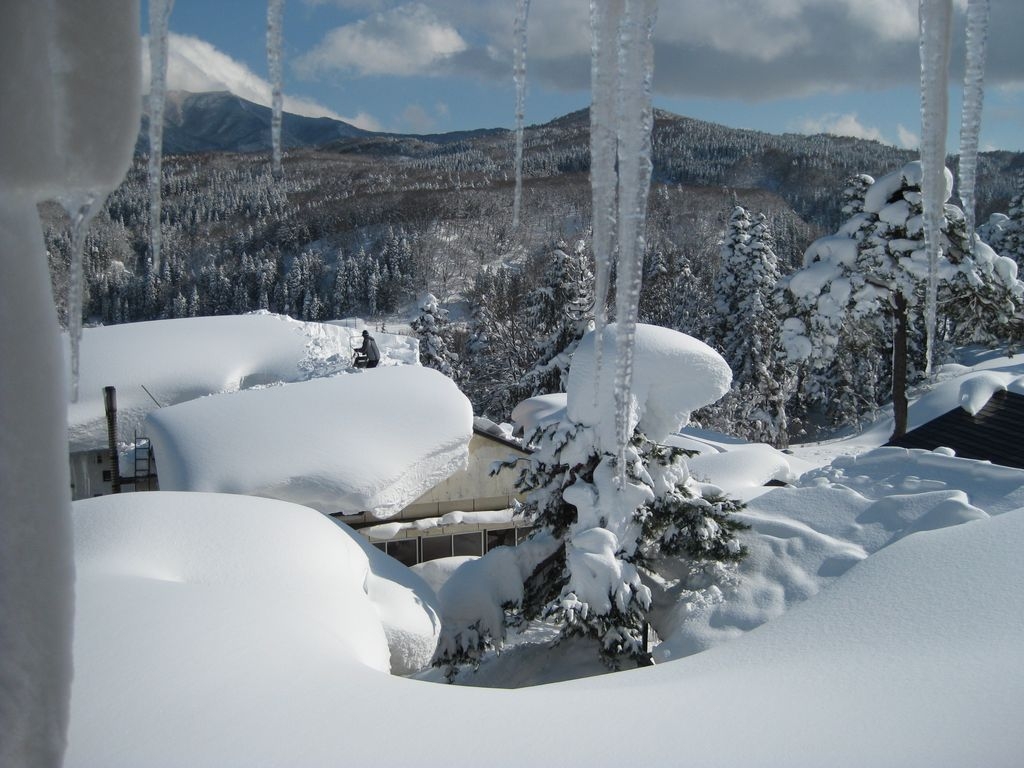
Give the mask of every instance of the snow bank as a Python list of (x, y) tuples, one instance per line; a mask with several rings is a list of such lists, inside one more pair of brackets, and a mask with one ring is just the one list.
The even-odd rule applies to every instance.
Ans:
[(393, 558), (383, 554), (362, 535), (353, 531), (341, 521), (331, 518), (365, 553), (369, 566), (364, 582), (364, 589), (375, 608), (384, 630), (390, 652), (390, 669), (393, 674), (400, 675), (410, 674), (429, 665), (435, 650), (441, 629), (437, 596), (431, 583)]
[[(1024, 699), (1024, 669), (1019, 662), (1018, 640), (1024, 630), (1024, 600), (1018, 587), (1019, 553), (1024, 543), (1024, 510), (905, 538), (852, 568), (831, 586), (770, 624), (708, 652), (652, 668), (511, 692), (427, 684), (384, 675), (381, 630), (361, 586), (359, 551), (332, 531), (329, 521), (281, 503), (190, 494), (167, 496), (176, 506), (148, 512), (105, 509), (111, 498), (76, 503), (77, 547), (82, 578), (75, 651), (77, 672), (67, 768), (154, 765), (336, 767), (340, 756), (352, 765), (470, 765), (485, 750), (492, 765), (556, 764), (765, 765), (808, 767), (1013, 765), (1024, 751), (1024, 736), (1017, 722)], [(537, 723), (555, 723), (572, 738), (519, 738), (514, 749), (496, 749), (525, 711)], [(617, 732), (651, 734), (646, 740), (608, 739), (609, 702), (614, 702)], [(164, 494), (137, 494), (113, 501), (153, 499)]]
[[(722, 357), (706, 344), (685, 334), (661, 327), (637, 324), (632, 387), (632, 411), (639, 428), (657, 443), (687, 423), (691, 411), (720, 399), (730, 389), (731, 371)], [(584, 336), (573, 358), (568, 379), (568, 417), (577, 423), (592, 426), (601, 423), (603, 415), (599, 403), (613, 402), (611, 394), (615, 355), (615, 324), (610, 324), (603, 335), (602, 372), (597, 372), (593, 331)], [(595, 403), (595, 381), (600, 381), (601, 393)]]
[(945, 453), (897, 448), (880, 448), (858, 456), (839, 457), (829, 466), (803, 474), (796, 487), (775, 489), (752, 500), (737, 517), (752, 528), (739, 536), (750, 552), (723, 590), (689, 591), (684, 584), (670, 585), (655, 595), (655, 604), (661, 606), (656, 625), (666, 640), (655, 652), (663, 660), (698, 652), (772, 620), (816, 594), (858, 562), (912, 534), (954, 526), (1024, 507), (1024, 471), (953, 457)]
[[(707, 451), (686, 460), (692, 476), (699, 481), (710, 482), (735, 498), (748, 499), (767, 490), (765, 484), (771, 481), (792, 483), (804, 472), (812, 467), (809, 463), (790, 455), (785, 454), (766, 444), (748, 444), (735, 446), (723, 446), (724, 450), (716, 452)], [(679, 439), (671, 441), (677, 443), (683, 442)]]
[[(69, 405), (68, 423), (71, 451), (106, 446), (106, 426), (102, 393), (106, 385), (117, 387), (119, 435), (128, 441), (148, 413), (161, 406), (173, 405), (208, 395), (338, 374), (348, 367), (352, 361), (351, 330), (336, 325), (295, 321), (285, 316), (263, 312), (240, 316), (224, 316), (153, 321), (85, 329), (81, 343), (79, 401)], [(388, 335), (378, 340), (382, 355), (382, 366), (397, 362), (418, 361), (407, 354), (408, 338)]]
[[(367, 543), (363, 537), (307, 508), (271, 500), (224, 495), (157, 492), (100, 497), (74, 503), (75, 557), (83, 619), (78, 622), (76, 656), (88, 656), (97, 679), (85, 678), (82, 696), (92, 696), (91, 683), (107, 689), (97, 665), (116, 682), (122, 673), (121, 654), (135, 644), (158, 644), (158, 652), (177, 656), (162, 687), (170, 694), (188, 696), (199, 678), (229, 674), (207, 643), (217, 643), (225, 654), (250, 643), (253, 654), (288, 654), (292, 635), (313, 634), (337, 656), (375, 670), (403, 674), (428, 664), (440, 630), (433, 593), (423, 580)], [(145, 604), (151, 626), (135, 626), (130, 617)], [(135, 649), (129, 658), (138, 658), (144, 651)]]
[(328, 513), (371, 511), (382, 518), (396, 513), (466, 463), (472, 430), (472, 406), (451, 380), (431, 369), (398, 365), (354, 374), (198, 399), (150, 413), (145, 429), (152, 438), (161, 489), (252, 494), (300, 503)]

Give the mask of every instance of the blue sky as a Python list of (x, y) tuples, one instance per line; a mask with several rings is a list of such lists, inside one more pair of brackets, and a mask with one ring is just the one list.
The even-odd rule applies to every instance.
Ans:
[[(728, 125), (774, 132), (829, 133), (874, 138), (901, 146), (916, 146), (920, 123), (918, 100), (917, 0), (661, 0), (655, 34), (655, 104), (671, 111)], [(311, 114), (328, 114), (374, 130), (422, 133), (513, 125), (514, 99), (511, 66), (513, 0), (433, 0), (427, 3), (386, 0), (284, 0), (285, 109)], [(266, 5), (258, 0), (176, 0), (171, 18), (172, 48), (169, 87), (190, 90), (229, 89), (255, 101), (269, 102), (265, 41)], [(527, 123), (541, 123), (589, 103), (589, 3), (585, 0), (532, 0), (529, 28)], [(981, 145), (986, 149), (1024, 150), (1024, 1), (991, 0), (991, 24)], [(950, 149), (958, 145), (965, 0), (956, 0), (952, 74)], [(143, 32), (148, 28), (143, 1)]]

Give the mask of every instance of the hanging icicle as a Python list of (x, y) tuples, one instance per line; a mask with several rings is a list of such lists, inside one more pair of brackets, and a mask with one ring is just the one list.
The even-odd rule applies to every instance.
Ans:
[(272, 171), (274, 178), (279, 179), (283, 177), (282, 162), (281, 135), (283, 114), (282, 65), (283, 10), (284, 0), (269, 0), (267, 10), (267, 57), (272, 90), (272, 117), (271, 128), (272, 150)]
[(652, 38), (656, 9), (656, 0), (627, 0), (619, 36), (618, 55), (620, 78), (617, 103), (618, 212), (617, 227), (618, 263), (616, 294), (616, 345), (615, 400), (619, 482), (625, 481), (625, 456), (630, 436), (631, 394), (635, 332), (637, 322), (645, 243), (644, 227), (652, 168), (651, 155), (651, 133), (653, 126), (651, 87), (653, 72), (653, 49)]
[(71, 227), (71, 247), (67, 307), (71, 358), (71, 402), (78, 402), (79, 364), (79, 354), (82, 329), (84, 269), (83, 264), (85, 239), (93, 216), (102, 206), (106, 196), (87, 191), (73, 194), (60, 198), (60, 202), (69, 215)]
[(149, 0), (149, 47), (151, 76), (149, 98), (149, 160), (148, 175), (150, 202), (150, 243), (151, 267), (154, 273), (159, 273), (162, 236), (161, 232), (162, 174), (162, 142), (167, 73), (169, 20), (175, 0)]
[(525, 108), (527, 36), (527, 28), (530, 0), (517, 0), (516, 15), (514, 25), (514, 64), (513, 75), (516, 91), (515, 134), (515, 185), (513, 205), (513, 230), (519, 227), (522, 192), (522, 174), (524, 133), (523, 128)]
[(945, 165), (948, 110), (948, 71), (952, 13), (952, 0), (919, 0), (919, 41), (921, 72), (921, 118), (922, 122), (920, 155), (922, 170), (921, 186), (925, 244), (928, 260), (928, 276), (926, 300), (926, 375), (931, 375), (935, 342), (938, 266), (942, 251), (941, 241), (946, 195)]
[(975, 188), (978, 147), (984, 92), (984, 77), (989, 19), (989, 0), (969, 0), (967, 9), (965, 77), (960, 132), (960, 152), (958, 169), (960, 197), (964, 211), (968, 238), (972, 254), (975, 246), (976, 205)]
[(590, 167), (592, 198), (592, 246), (595, 262), (595, 386), (594, 395), (596, 407), (603, 364), (603, 333), (607, 320), (607, 303), (614, 257), (617, 189), (616, 158), (617, 149), (616, 104), (619, 87), (618, 42), (618, 29), (623, 10), (623, 0), (592, 0), (591, 5), (592, 49), (592, 97), (590, 109)]

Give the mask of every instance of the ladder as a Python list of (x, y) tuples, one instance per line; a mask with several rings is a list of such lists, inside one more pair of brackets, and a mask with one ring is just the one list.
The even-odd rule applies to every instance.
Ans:
[(143, 436), (136, 432), (134, 439), (134, 483), (136, 491), (152, 491), (152, 446), (150, 438)]

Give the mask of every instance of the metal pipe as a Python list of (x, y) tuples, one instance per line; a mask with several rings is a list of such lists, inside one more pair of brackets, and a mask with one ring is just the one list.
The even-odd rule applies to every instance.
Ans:
[(112, 492), (118, 495), (121, 491), (121, 481), (119, 467), (119, 458), (117, 444), (117, 415), (116, 388), (112, 386), (106, 386), (103, 391), (104, 395), (104, 405), (107, 424), (108, 446), (110, 457), (110, 469)]

